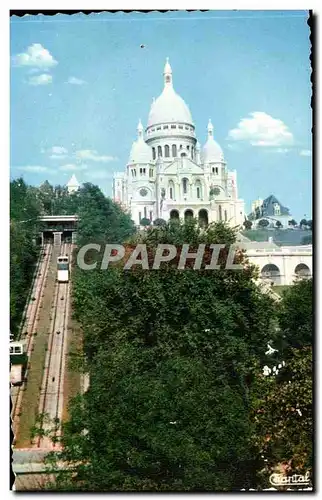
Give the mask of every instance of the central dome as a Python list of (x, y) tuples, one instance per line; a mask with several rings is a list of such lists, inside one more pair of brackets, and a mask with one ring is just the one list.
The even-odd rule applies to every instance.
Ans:
[(174, 91), (172, 83), (172, 71), (168, 59), (167, 60), (164, 70), (164, 81), (165, 85), (162, 93), (153, 103), (150, 110), (147, 127), (163, 123), (183, 123), (193, 125), (192, 117), (189, 108), (181, 97)]

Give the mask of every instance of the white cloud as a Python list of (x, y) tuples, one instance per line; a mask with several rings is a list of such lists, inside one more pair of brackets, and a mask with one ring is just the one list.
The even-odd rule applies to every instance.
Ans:
[(283, 121), (276, 119), (264, 112), (252, 112), (249, 117), (242, 119), (237, 126), (237, 127), (229, 131), (228, 137), (233, 140), (249, 142), (253, 146), (267, 147), (278, 146), (285, 146), (292, 145), (294, 141), (293, 135)]
[(29, 165), (27, 166), (17, 167), (17, 170), (28, 172), (39, 173), (44, 172), (48, 172), (51, 170), (47, 168), (49, 167), (41, 166), (29, 166)]
[(91, 171), (86, 173), (86, 176), (94, 180), (112, 179), (113, 178), (113, 174), (112, 173), (101, 170), (102, 171), (98, 170), (99, 171)]
[(55, 146), (50, 149), (51, 154), (50, 157), (52, 159), (63, 159), (67, 157), (68, 150), (66, 148), (59, 146)]
[(77, 85), (83, 85), (87, 83), (83, 80), (75, 77), (69, 77), (67, 82), (68, 84)]
[(116, 157), (110, 156), (99, 155), (96, 150), (80, 150), (76, 152), (76, 157), (81, 160), (89, 160), (97, 162), (107, 162), (116, 161), (117, 159)]
[(24, 66), (41, 69), (45, 70), (50, 68), (58, 64), (58, 63), (53, 57), (48, 50), (44, 48), (41, 44), (35, 43), (27, 48), (26, 52), (18, 54), (13, 57), (14, 64), (18, 66)]
[(283, 154), (287, 153), (291, 150), (287, 148), (282, 148), (270, 147), (267, 151), (271, 153), (274, 153)]
[(299, 154), (302, 156), (306, 156), (308, 157), (312, 156), (312, 151), (308, 149), (304, 149), (302, 150), (301, 150)]
[(51, 148), (51, 152), (54, 154), (60, 155), (61, 154), (67, 154), (68, 152), (69, 151), (65, 148), (60, 146), (54, 146)]
[(29, 84), (32, 85), (38, 86), (39, 85), (44, 85), (51, 84), (52, 82), (52, 76), (44, 73), (36, 76), (30, 77), (28, 81)]
[(59, 167), (59, 170), (64, 171), (80, 171), (87, 170), (87, 165), (81, 164), (75, 165), (77, 164), (66, 164)]

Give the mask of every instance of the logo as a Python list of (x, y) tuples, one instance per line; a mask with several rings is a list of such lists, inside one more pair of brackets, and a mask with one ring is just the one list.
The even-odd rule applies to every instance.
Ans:
[(304, 475), (295, 474), (291, 476), (286, 476), (282, 474), (273, 473), (269, 478), (270, 483), (274, 486), (283, 486), (287, 485), (296, 486), (301, 486), (310, 485), (310, 473), (308, 472)]

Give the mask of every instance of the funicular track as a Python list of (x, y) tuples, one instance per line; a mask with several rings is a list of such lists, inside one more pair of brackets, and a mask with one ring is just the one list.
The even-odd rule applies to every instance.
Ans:
[[(25, 340), (26, 342), (26, 353), (28, 357), (28, 364), (24, 378), (27, 379), (31, 355), (33, 349), (34, 335), (36, 328), (38, 316), (48, 272), (49, 267), (52, 254), (52, 246), (47, 243), (41, 250), (30, 295), (24, 313), (21, 331), (19, 341), (23, 338), (24, 333), (26, 332)], [(12, 387), (11, 393), (12, 401), (12, 410), (11, 414), (12, 422), (12, 427), (14, 434), (16, 434), (19, 418), (19, 414), (22, 400), (24, 384), (22, 386)]]
[[(48, 417), (49, 422), (41, 421), (41, 429), (45, 432), (53, 429), (53, 425), (56, 421), (56, 427), (54, 431), (54, 436), (51, 432), (51, 439), (46, 435), (37, 437), (34, 443), (34, 447), (41, 449), (48, 449), (56, 446), (52, 438), (60, 436), (60, 425), (63, 408), (63, 395), (64, 383), (65, 363), (67, 344), (67, 333), (69, 310), (70, 280), (66, 283), (60, 283), (56, 281), (52, 306), (50, 330), (48, 345), (41, 389), (38, 414)], [(71, 262), (72, 252), (72, 244), (63, 244), (61, 247), (61, 254), (68, 255)]]

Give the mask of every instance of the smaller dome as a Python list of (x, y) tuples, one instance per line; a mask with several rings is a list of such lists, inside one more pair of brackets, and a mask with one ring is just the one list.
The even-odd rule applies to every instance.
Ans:
[(138, 133), (138, 139), (133, 143), (130, 154), (128, 164), (140, 163), (144, 164), (152, 162), (152, 153), (151, 149), (144, 140), (143, 135), (144, 130), (140, 119), (137, 129)]
[(213, 126), (210, 119), (208, 125), (208, 138), (206, 143), (203, 148), (202, 153), (203, 162), (205, 163), (220, 162), (224, 161), (224, 157), (223, 152), (219, 144), (214, 140), (213, 135)]

